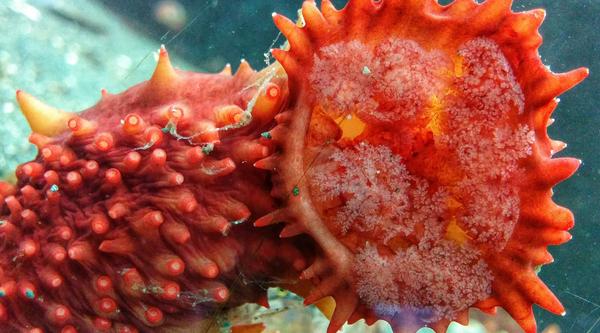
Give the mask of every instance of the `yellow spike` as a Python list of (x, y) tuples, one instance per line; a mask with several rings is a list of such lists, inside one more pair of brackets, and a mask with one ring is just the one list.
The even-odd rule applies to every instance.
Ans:
[(154, 92), (168, 90), (178, 78), (177, 74), (170, 62), (168, 53), (164, 45), (161, 45), (159, 52), (159, 56), (156, 68), (149, 82), (149, 85)]
[(33, 132), (47, 136), (54, 136), (61, 133), (67, 129), (67, 120), (76, 115), (47, 105), (30, 95), (18, 89), (16, 93), (16, 98), (23, 114), (27, 120)]
[(228, 62), (219, 74), (230, 76), (232, 75), (232, 71), (231, 66)]

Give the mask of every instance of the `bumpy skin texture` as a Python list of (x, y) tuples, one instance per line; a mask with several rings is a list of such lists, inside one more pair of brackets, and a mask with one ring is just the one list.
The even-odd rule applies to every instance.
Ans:
[(551, 158), (566, 145), (548, 138), (546, 129), (558, 101), (556, 97), (588, 76), (586, 68), (563, 74), (553, 74), (542, 64), (537, 51), (542, 39), (537, 30), (545, 15), (542, 10), (513, 14), (510, 1), (492, 0), (479, 4), (469, 0), (458, 0), (445, 7), (428, 0), (353, 0), (338, 12), (329, 1), (323, 1), (320, 12), (312, 2), (305, 2), (302, 10), (304, 24), (300, 26), (279, 15), (273, 16), (276, 24), (287, 38), (291, 47), (273, 52), (289, 76), (290, 102), (271, 134), (280, 151), (256, 164), (275, 171), (273, 194), (286, 202), (282, 208), (256, 221), (257, 226), (286, 221), (285, 235), (309, 234), (321, 248), (316, 260), (300, 276), (316, 284), (306, 303), (333, 295), (337, 304), (328, 332), (335, 332), (345, 321), (385, 319), (399, 332), (413, 332), (424, 324), (444, 333), (451, 320), (465, 321), (470, 306), (492, 313), (497, 305), (505, 308), (527, 333), (537, 331), (531, 305), (536, 304), (554, 313), (564, 314), (564, 307), (535, 273), (537, 266), (553, 262), (546, 246), (562, 244), (571, 238), (567, 230), (574, 226), (571, 212), (552, 201), (552, 186), (574, 174), (581, 161), (569, 158)]
[(153, 78), (115, 96), (104, 92), (99, 104), (76, 115), (46, 106), (25, 93), (17, 91), (17, 99), (32, 128), (31, 142), (39, 147), (38, 158), (17, 168), (17, 186), (0, 183), (0, 231), (2, 244), (0, 282), (0, 329), (10, 332), (185, 331), (214, 310), (249, 302), (264, 303), (264, 287), (302, 280), (310, 282), (307, 293), (301, 283), (285, 284), (304, 295), (308, 304), (332, 295), (337, 305), (327, 332), (335, 332), (347, 321), (386, 319), (397, 332), (413, 332), (425, 325), (444, 333), (451, 320), (466, 322), (470, 306), (492, 313), (498, 305), (506, 309), (527, 333), (537, 331), (531, 305), (536, 304), (560, 315), (565, 309), (534, 272), (537, 267), (553, 261), (546, 247), (569, 241), (573, 214), (551, 201), (552, 187), (576, 171), (579, 160), (551, 157), (565, 145), (549, 139), (546, 130), (559, 95), (586, 77), (585, 68), (556, 76), (541, 63), (537, 50), (542, 40), (537, 31), (545, 12), (512, 13), (510, 0), (490, 0), (480, 5), (470, 0), (458, 0), (445, 7), (432, 0), (351, 0), (342, 11), (323, 0), (321, 12), (311, 0), (304, 3), (300, 25), (274, 14), (275, 23), (289, 41), (289, 49), (272, 51), (278, 62), (257, 73), (243, 63), (237, 73), (201, 74), (174, 70), (163, 48)]
[(249, 220), (273, 210), (276, 202), (270, 197), (268, 173), (253, 167), (253, 162), (269, 153), (269, 141), (264, 144), (260, 134), (266, 130), (285, 98), (286, 81), (273, 67), (257, 74), (245, 62), (233, 77), (227, 67), (221, 74), (202, 74), (179, 71), (171, 68), (166, 51), (162, 48), (158, 65), (152, 79), (117, 95), (104, 94), (97, 105), (76, 115), (47, 107), (23, 92), (17, 92), (17, 98), (34, 131), (29, 140), (40, 148), (35, 161), (21, 165), (16, 171), (18, 182), (16, 187), (3, 183), (0, 189), (2, 204), (0, 211), (2, 243), (0, 286), (0, 327), (3, 332), (43, 331), (52, 332), (95, 332), (170, 331), (186, 327), (222, 308), (253, 302), (265, 303), (265, 287), (285, 278), (289, 272), (304, 268), (306, 261), (291, 241), (280, 241), (275, 230), (256, 230)]

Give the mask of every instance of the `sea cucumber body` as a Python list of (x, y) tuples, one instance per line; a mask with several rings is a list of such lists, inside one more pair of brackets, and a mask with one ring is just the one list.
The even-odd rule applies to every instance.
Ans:
[(492, 314), (501, 305), (527, 333), (537, 331), (531, 305), (535, 304), (561, 315), (565, 308), (536, 274), (537, 267), (553, 262), (546, 247), (567, 242), (574, 223), (571, 212), (552, 201), (552, 186), (570, 177), (581, 163), (578, 159), (552, 157), (566, 145), (546, 135), (559, 95), (588, 76), (586, 68), (556, 75), (543, 65), (536, 50), (543, 41), (537, 30), (545, 15), (542, 10), (512, 13), (510, 0), (489, 0), (480, 4), (470, 0), (457, 0), (444, 7), (432, 0), (351, 0), (341, 11), (325, 0), (319, 10), (313, 1), (304, 1), (298, 24), (276, 13), (273, 20), (289, 43), (282, 49), (271, 50), (277, 62), (256, 73), (244, 61), (233, 77), (228, 66), (219, 74), (188, 73), (171, 67), (166, 50), (161, 47), (157, 67), (151, 79), (116, 95), (103, 92), (99, 103), (77, 115), (47, 106), (20, 90), (16, 97), (33, 131), (30, 141), (40, 149), (37, 158), (16, 168), (17, 185), (0, 182), (0, 330), (12, 332), (170, 331), (196, 329), (216, 310), (250, 302), (265, 304), (264, 286), (284, 286), (300, 293), (308, 305), (331, 295), (336, 303), (328, 332), (336, 332), (345, 322), (387, 320), (397, 332), (413, 332), (425, 325), (444, 333), (451, 321), (466, 323), (471, 306)]
[[(153, 78), (116, 95), (104, 93), (98, 104), (80, 113), (37, 124), (29, 140), (40, 148), (37, 159), (17, 167), (17, 187), (4, 183), (0, 186), (2, 246), (0, 284), (2, 312), (0, 326), (3, 332), (43, 331), (84, 332), (109, 331), (119, 332), (168, 330), (192, 325), (219, 309), (249, 302), (264, 302), (264, 286), (248, 282), (241, 287), (240, 276), (262, 280), (264, 285), (288, 272), (280, 264), (288, 263), (292, 270), (303, 268), (305, 259), (292, 243), (281, 241), (269, 230), (255, 230), (249, 222), (251, 216), (262, 215), (274, 209), (275, 204), (269, 193), (267, 173), (252, 167), (252, 163), (268, 154), (270, 145), (261, 141), (260, 136), (284, 96), (285, 81), (270, 76), (267, 88), (271, 89), (269, 97), (255, 83), (265, 81), (244, 63), (237, 73), (202, 74), (179, 71), (172, 68), (163, 49)], [(18, 92), (17, 97), (30, 121), (40, 109), (50, 112), (25, 92)], [(237, 127), (242, 120), (248, 124)]]

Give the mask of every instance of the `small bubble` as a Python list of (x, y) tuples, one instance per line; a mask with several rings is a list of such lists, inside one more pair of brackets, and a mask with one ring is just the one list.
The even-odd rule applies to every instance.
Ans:
[(364, 66), (362, 70), (362, 74), (367, 76), (371, 74), (372, 73), (368, 66)]
[(71, 51), (65, 54), (65, 62), (69, 65), (75, 65), (78, 63), (79, 59), (79, 57), (77, 53)]

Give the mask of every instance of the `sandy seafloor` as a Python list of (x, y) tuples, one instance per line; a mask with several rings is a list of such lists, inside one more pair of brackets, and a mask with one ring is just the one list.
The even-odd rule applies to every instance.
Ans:
[[(27, 140), (29, 130), (14, 101), (15, 89), (23, 89), (52, 105), (67, 110), (82, 110), (94, 104), (100, 98), (100, 88), (106, 88), (110, 92), (119, 92), (149, 77), (155, 64), (155, 52), (161, 43), (167, 44), (173, 62), (177, 67), (189, 70), (209, 69), (213, 71), (229, 61), (236, 66), (238, 59), (245, 56), (255, 68), (264, 66), (263, 53), (268, 50), (277, 34), (270, 20), (271, 11), (277, 10), (291, 16), (301, 0), (272, 0), (221, 1), (215, 0), (181, 1), (188, 4), (188, 30), (179, 36), (165, 28), (145, 32), (147, 13), (137, 14), (138, 22), (124, 19), (135, 15), (126, 11), (147, 10), (132, 8), (133, 1), (102, 1), (113, 6), (118, 15), (93, 0), (0, 0), (0, 177), (10, 176), (16, 165), (33, 158), (36, 152)], [(600, 45), (600, 0), (515, 0), (514, 10), (542, 7), (547, 8), (548, 16), (542, 30), (545, 42), (541, 49), (542, 59), (557, 73), (581, 66), (590, 67), (592, 74), (584, 83), (561, 97), (561, 103), (554, 117), (557, 121), (550, 129), (551, 137), (567, 142), (570, 146), (559, 155), (580, 157), (585, 162), (575, 176), (555, 189), (555, 201), (572, 209), (576, 216), (577, 225), (572, 231), (574, 238), (570, 243), (551, 250), (556, 262), (542, 269), (541, 276), (560, 298), (568, 311), (565, 317), (557, 317), (539, 309), (535, 309), (540, 331), (545, 328), (547, 333), (600, 333), (600, 228), (598, 211), (600, 195), (600, 158), (600, 114), (597, 108)], [(302, 311), (299, 299), (290, 294), (272, 290), (273, 309), (285, 307), (285, 311), (269, 311), (246, 308), (229, 318), (220, 318), (223, 330), (240, 318), (251, 321), (257, 314), (260, 321), (267, 321), (272, 332), (322, 332), (328, 323), (314, 307)], [(468, 328), (453, 324), (449, 333), (518, 332), (507, 319), (494, 320), (479, 318), (486, 326), (474, 320)], [(361, 325), (347, 328), (345, 332), (389, 332), (384, 324), (368, 329)], [(339, 6), (341, 1), (333, 1)]]

